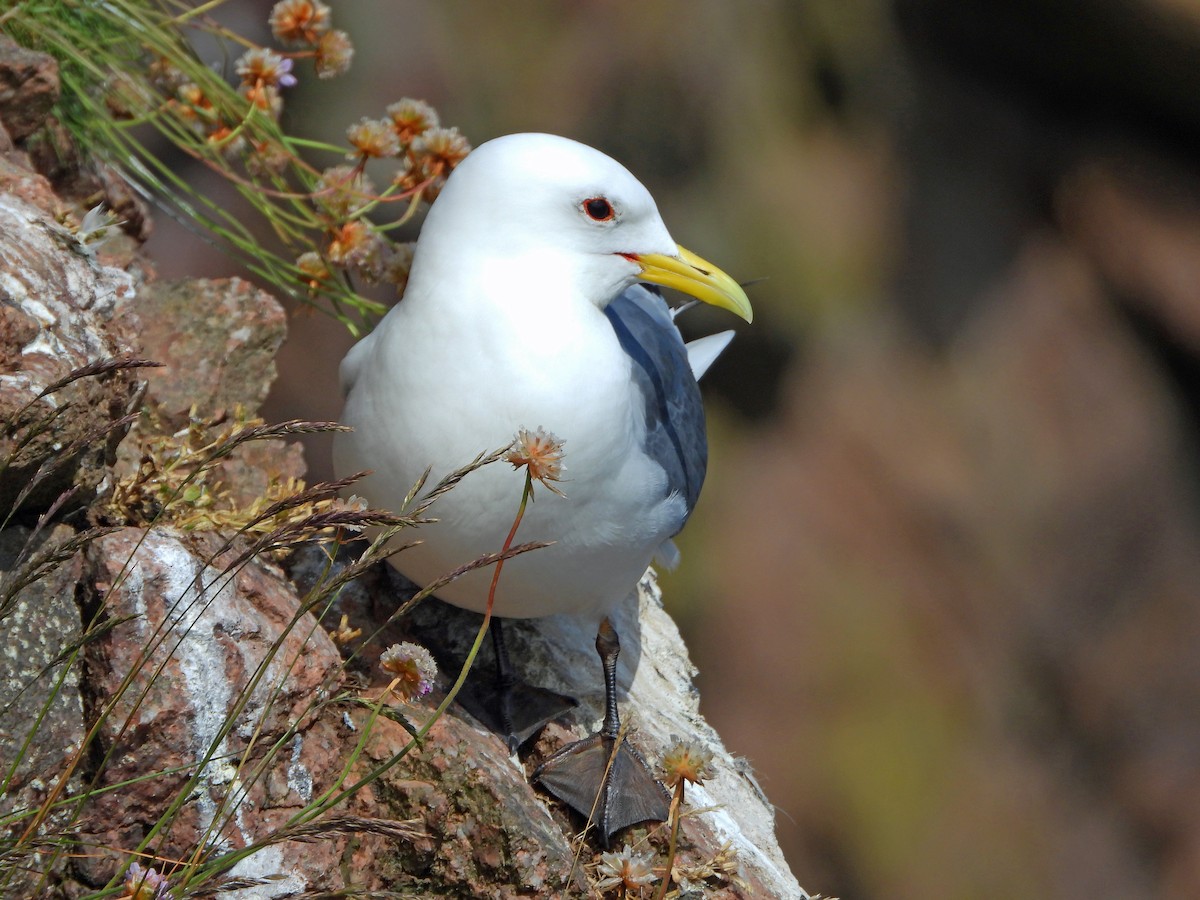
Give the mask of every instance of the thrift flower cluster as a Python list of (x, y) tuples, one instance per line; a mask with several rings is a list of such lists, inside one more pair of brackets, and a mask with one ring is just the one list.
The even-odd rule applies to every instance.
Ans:
[(132, 862), (127, 870), (124, 883), (125, 893), (120, 900), (163, 900), (167, 897), (170, 886), (168, 879), (157, 872), (155, 868), (144, 868), (137, 862)]
[[(422, 100), (405, 97), (387, 106), (383, 117), (363, 117), (346, 130), (351, 165), (334, 165), (317, 172), (297, 156), (290, 141), (277, 130), (286, 92), (302, 79), (301, 64), (310, 62), (318, 78), (329, 78), (346, 72), (355, 52), (347, 32), (334, 28), (332, 8), (320, 0), (281, 0), (272, 7), (268, 21), (279, 49), (251, 46), (235, 62), (236, 96), (243, 105), (234, 104), (209, 81), (207, 89), (165, 58), (154, 59), (149, 66), (149, 82), (166, 97), (164, 109), (179, 119), (227, 164), (241, 161), (249, 175), (285, 197), (307, 192), (317, 236), (305, 238), (295, 250), (293, 277), (312, 292), (338, 293), (350, 275), (369, 283), (390, 283), (401, 293), (406, 285), (412, 254), (411, 245), (394, 241), (366, 215), (388, 203), (404, 202), (403, 216), (412, 215), (418, 200), (433, 201), (451, 172), (472, 149), (466, 138), (453, 127), (443, 127), (434, 108)], [(388, 187), (380, 194), (364, 170), (368, 162), (392, 164)], [(131, 116), (135, 104), (124, 94), (113, 99)], [(255, 116), (270, 124), (274, 130), (255, 127)], [(293, 181), (300, 181), (307, 191), (295, 191)]]
[(404, 642), (390, 647), (380, 655), (380, 665), (383, 670), (395, 676), (393, 689), (403, 700), (428, 694), (432, 688), (437, 672), (436, 664), (428, 650), (412, 642)]

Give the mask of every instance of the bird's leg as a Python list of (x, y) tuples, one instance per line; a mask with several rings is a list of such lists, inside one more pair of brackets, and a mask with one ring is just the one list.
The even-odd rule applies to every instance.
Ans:
[(619, 638), (609, 619), (605, 618), (599, 626), (596, 638), (596, 649), (600, 656), (604, 674), (605, 694), (605, 713), (600, 734), (606, 739), (613, 740), (619, 738), (620, 724), (617, 697), (617, 661), (620, 650)]
[(495, 618), (491, 624), (493, 645), (496, 667), (496, 705), (500, 729), (510, 752), (516, 754), (521, 742), (516, 735), (512, 714), (513, 693), (517, 684), (517, 679), (507, 651), (501, 618)]
[(625, 827), (645, 821), (665, 821), (669, 813), (670, 794), (656, 780), (642, 757), (621, 734), (617, 700), (616, 668), (620, 639), (606, 618), (597, 632), (596, 647), (603, 666), (605, 685), (605, 711), (601, 731), (565, 747), (546, 760), (532, 775), (550, 792), (596, 825), (602, 845), (607, 849), (611, 835)]
[(473, 669), (458, 696), (458, 702), (486, 727), (502, 737), (510, 751), (514, 753), (547, 723), (571, 711), (578, 704), (574, 699), (541, 687), (531, 685), (521, 678), (512, 664), (501, 618), (493, 617), (490, 627), (496, 660), (494, 670), (477, 667)]

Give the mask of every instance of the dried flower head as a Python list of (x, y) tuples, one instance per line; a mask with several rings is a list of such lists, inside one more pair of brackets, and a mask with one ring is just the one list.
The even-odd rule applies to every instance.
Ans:
[(187, 81), (186, 77), (180, 69), (170, 60), (164, 56), (158, 56), (150, 62), (146, 72), (146, 77), (151, 84), (168, 94), (173, 94)]
[(244, 135), (227, 125), (221, 125), (209, 133), (206, 139), (209, 144), (218, 149), (228, 159), (235, 159), (241, 155), (248, 145)]
[(425, 101), (411, 98), (403, 98), (386, 108), (396, 134), (401, 143), (407, 146), (417, 137), (429, 130), (440, 126), (439, 116), (434, 108)]
[(266, 113), (273, 118), (277, 118), (282, 111), (283, 101), (277, 86), (270, 84), (252, 84), (242, 83), (238, 89), (238, 94), (246, 99), (254, 106)]
[(457, 128), (439, 128), (430, 129), (413, 140), (410, 148), (415, 160), (415, 170), (421, 181), (428, 181), (429, 185), (426, 190), (426, 195), (430, 200), (436, 195), (450, 173), (472, 149), (465, 137), (460, 134)]
[(332, 273), (325, 261), (316, 251), (307, 251), (298, 257), (295, 264), (305, 278), (310, 289), (315, 289), (332, 277)]
[(327, 252), (328, 260), (335, 265), (346, 267), (354, 264), (369, 252), (372, 245), (374, 235), (369, 225), (361, 220), (353, 220), (342, 225), (334, 231)]
[(653, 882), (654, 878), (651, 862), (652, 855), (635, 853), (629, 844), (625, 844), (620, 851), (602, 853), (597, 872), (600, 878), (596, 885), (597, 889), (603, 891), (620, 886), (627, 895), (632, 890), (639, 893)]
[(411, 192), (421, 185), (421, 180), (413, 162), (410, 150), (397, 160), (398, 164), (392, 183), (401, 191), (405, 193)]
[(168, 879), (153, 868), (145, 869), (137, 862), (133, 862), (127, 870), (124, 885), (127, 892), (125, 896), (129, 900), (165, 900), (170, 887)]
[(326, 79), (345, 73), (349, 67), (354, 54), (354, 48), (347, 33), (340, 30), (333, 30), (322, 35), (316, 44), (315, 51), (315, 68), (319, 78)]
[(282, 0), (273, 7), (268, 20), (273, 34), (277, 40), (287, 45), (314, 45), (330, 28), (330, 8), (318, 0)]
[(202, 134), (206, 132), (210, 124), (218, 119), (212, 102), (198, 84), (187, 82), (177, 86), (176, 97), (171, 100), (169, 105), (195, 130)]
[(245, 157), (245, 165), (251, 174), (259, 176), (272, 176), (282, 174), (295, 159), (293, 155), (281, 142), (274, 140), (253, 140), (249, 140), (249, 151)]
[(106, 107), (117, 119), (128, 119), (150, 114), (160, 101), (157, 95), (141, 77), (135, 77), (129, 73), (118, 72), (113, 75), (106, 87), (104, 98)]
[(539, 426), (535, 431), (520, 429), (511, 447), (504, 456), (515, 468), (527, 467), (531, 477), (539, 481), (552, 491), (560, 496), (565, 496), (560, 489), (550, 482), (561, 482), (565, 467), (562, 461), (564, 454), (563, 446), (565, 442)]
[(712, 774), (713, 753), (694, 741), (686, 741), (673, 736), (673, 743), (665, 753), (662, 761), (663, 779), (668, 786), (673, 788), (681, 782), (690, 782), (694, 784), (700, 784)]
[(336, 229), (326, 251), (327, 258), (334, 265), (348, 268), (353, 267), (367, 277), (377, 279), (381, 275), (387, 254), (387, 243), (365, 221), (356, 219), (345, 223)]
[(363, 117), (359, 122), (349, 127), (346, 132), (348, 140), (355, 149), (355, 153), (347, 154), (348, 158), (384, 158), (396, 156), (400, 151), (400, 141), (388, 120)]
[(678, 887), (682, 896), (687, 896), (687, 892), (696, 892), (705, 890), (709, 882), (714, 880), (726, 883), (743, 890), (748, 889), (748, 885), (738, 872), (740, 868), (737, 852), (730, 842), (726, 841), (714, 855), (704, 857), (687, 865), (677, 864), (672, 870), (672, 880)]
[(403, 699), (424, 695), (430, 692), (437, 673), (437, 668), (432, 656), (425, 648), (410, 642), (404, 642), (390, 647), (380, 655), (380, 668), (396, 677), (393, 689)]
[(298, 82), (292, 73), (293, 61), (265, 48), (252, 48), (244, 53), (236, 63), (236, 70), (243, 84), (251, 86), (271, 85), (278, 87), (292, 87)]
[(334, 166), (324, 170), (313, 188), (313, 199), (329, 214), (336, 220), (344, 219), (360, 210), (371, 200), (375, 198), (375, 188), (368, 176), (351, 166)]

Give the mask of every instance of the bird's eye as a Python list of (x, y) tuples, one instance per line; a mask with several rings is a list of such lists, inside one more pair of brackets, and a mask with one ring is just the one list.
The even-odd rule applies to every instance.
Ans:
[(588, 217), (597, 222), (604, 222), (613, 219), (615, 215), (615, 211), (611, 203), (607, 198), (601, 197), (595, 197), (584, 200), (582, 205), (584, 210)]

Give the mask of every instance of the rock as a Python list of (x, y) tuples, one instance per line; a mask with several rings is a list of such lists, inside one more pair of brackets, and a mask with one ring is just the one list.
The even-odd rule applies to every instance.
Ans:
[(1065, 179), (1058, 192), (1058, 204), (1067, 236), (1078, 244), (1101, 275), (1120, 290), (1122, 298), (1140, 312), (1157, 320), (1162, 331), (1185, 345), (1191, 354), (1200, 356), (1200, 310), (1194, 287), (1200, 277), (1200, 180), (1196, 174), (1177, 170), (1162, 161), (1145, 162), (1135, 170), (1143, 173), (1139, 180), (1113, 163), (1090, 161)]
[[(493, 884), (565, 883), (571, 871), (569, 837), (583, 825), (548, 795), (529, 784), (526, 775), (549, 753), (595, 729), (603, 715), (603, 685), (594, 634), (571, 617), (550, 617), (540, 620), (506, 620), (504, 633), (523, 680), (582, 700), (568, 727), (554, 726), (523, 757), (524, 771), (510, 762), (502, 740), (455, 704), (437, 725), (433, 758), (423, 751), (397, 768), (428, 784), (429, 800), (410, 812), (423, 816), (431, 842), (416, 863), (419, 871), (438, 872), (442, 888), (478, 892), (488, 871)], [(611, 617), (622, 641), (618, 678), (622, 694), (622, 715), (635, 726), (632, 740), (653, 764), (677, 738), (694, 741), (714, 754), (714, 776), (702, 786), (689, 788), (688, 807), (708, 811), (685, 818), (677, 866), (698, 869), (720, 857), (728, 861), (727, 870), (707, 881), (705, 897), (806, 897), (783, 858), (774, 836), (774, 811), (743, 761), (732, 758), (698, 712), (699, 696), (692, 682), (694, 671), (673, 620), (664, 612), (653, 572), (648, 572), (638, 589)], [(381, 632), (376, 628), (416, 589), (389, 568), (377, 568), (359, 585), (343, 593), (324, 619), (332, 628), (343, 615), (367, 637), (352, 643), (360, 659), (373, 660), (390, 644), (415, 637), (444, 659), (462, 660), (475, 637), (481, 617), (428, 599), (407, 617)], [(325, 556), (306, 549), (290, 565), (304, 590), (325, 566)], [(521, 836), (538, 835), (523, 852), (534, 868), (481, 871), (478, 856), (500, 860), (520, 859)], [(463, 815), (474, 829), (485, 815), (492, 824), (464, 845), (461, 835)], [(653, 847), (665, 849), (665, 828), (633, 828), (635, 837), (654, 831)], [(487, 673), (493, 664), (489, 641), (475, 666)], [(481, 790), (489, 796), (486, 811), (469, 809)], [(470, 772), (489, 772), (485, 785), (471, 783)], [(457, 662), (442, 673), (447, 682), (457, 676)], [(381, 676), (366, 670), (362, 673), (380, 683)]]
[[(86, 729), (80, 690), (82, 661), (63, 654), (64, 649), (76, 646), (82, 635), (80, 615), (74, 600), (76, 584), (82, 579), (82, 555), (68, 551), (64, 560), (48, 566), (49, 573), (27, 585), (0, 606), (0, 619), (6, 640), (0, 659), (0, 768), (12, 779), (0, 795), (0, 819), (22, 809), (38, 809), (58, 785), (65, 767), (81, 747)], [(13, 579), (29, 569), (23, 564), (43, 559), (70, 540), (75, 531), (60, 525), (34, 538), (26, 527), (14, 526), (0, 531), (0, 601), (4, 600)], [(20, 858), (5, 858), (15, 879), (1, 882), (7, 896), (25, 896), (36, 888), (34, 853)], [(66, 825), (66, 810), (50, 815), (41, 833), (51, 832)], [(5, 837), (16, 838), (28, 823), (14, 818)], [(25, 745), (36, 722), (36, 738)], [(70, 780), (74, 790), (79, 788), (79, 777)]]
[[(521, 764), (511, 759), (501, 741), (461, 714), (446, 714), (432, 727), (420, 748), (412, 751), (382, 779), (376, 795), (393, 797), (386, 807), (395, 818), (421, 821), (423, 836), (410, 845), (398, 848), (396, 882), (427, 886), (437, 896), (535, 897), (558, 894), (571, 885), (582, 887), (581, 872), (572, 877), (573, 849), (544, 804), (534, 798)], [(378, 722), (363, 762), (382, 764), (409, 743), (409, 735), (397, 723)], [(431, 701), (420, 708), (402, 709), (414, 723), (421, 723), (433, 713)], [(360, 726), (366, 716), (357, 715), (354, 721)]]
[[(138, 423), (133, 438), (121, 446), (114, 471), (126, 478), (141, 466), (147, 440), (162, 434), (180, 434), (196, 422), (212, 422), (201, 445), (231, 419), (239, 407), (247, 418), (255, 417), (276, 376), (274, 357), (286, 334), (286, 317), (277, 299), (239, 278), (211, 280), (201, 279), (145, 285), (136, 298), (117, 306), (113, 325), (130, 338), (137, 352), (163, 362), (162, 368), (151, 369), (143, 405), (154, 414)], [(265, 494), (269, 486), (304, 476), (305, 466), (301, 445), (277, 439), (243, 442), (217, 464), (213, 479), (222, 483), (225, 502), (244, 508)]]
[(30, 134), (42, 125), (59, 96), (58, 63), (52, 56), (22, 47), (5, 36), (0, 36), (0, 122), (13, 140), (20, 140)]
[(152, 283), (119, 307), (117, 315), (142, 354), (163, 363), (163, 368), (150, 374), (149, 402), (156, 406), (169, 429), (183, 426), (193, 405), (202, 419), (241, 405), (253, 416), (263, 401), (275, 376), (274, 357), (286, 335), (286, 317), (277, 299), (239, 278), (209, 280), (205, 279)]
[[(864, 894), (969, 896), (1000, 880), (1024, 894), (1053, 885), (1055, 896), (1184, 896), (1196, 881), (1200, 732), (1192, 712), (1200, 703), (1195, 651), (1200, 632), (1194, 585), (1200, 580), (1200, 520), (1179, 410), (1152, 358), (1128, 330), (1082, 253), (1045, 234), (1030, 238), (979, 314), (941, 355), (931, 353), (884, 314), (858, 324), (854, 342), (833, 342), (812, 354), (793, 387), (791, 411), (775, 432), (757, 435), (729, 465), (739, 473), (736, 488), (710, 496), (736, 566), (722, 576), (717, 591), (753, 597), (761, 614), (747, 617), (732, 603), (716, 608), (704, 691), (724, 733), (737, 734), (772, 778), (772, 798), (796, 818), (780, 826), (815, 885), (857, 883)], [(768, 720), (743, 706), (742, 697), (769, 685), (782, 716)], [(1138, 835), (1157, 834), (1159, 860), (1152, 864)], [(856, 861), (841, 871), (829, 845)]]
[[(213, 554), (220, 542), (212, 538), (185, 537), (168, 529), (126, 529), (103, 538), (89, 550), (107, 617), (122, 621), (88, 649), (90, 715), (103, 717), (98, 745), (109, 761), (100, 775), (101, 786), (142, 777), (119, 792), (101, 795), (88, 804), (81, 822), (84, 836), (109, 851), (90, 855), (78, 865), (83, 880), (103, 884), (116, 862), (123, 862), (182, 791), (187, 799), (155, 847), (165, 859), (186, 859), (199, 848), (243, 848), (282, 825), (331, 782), (343, 764), (346, 748), (338, 711), (320, 715), (317, 709), (340, 684), (340, 657), (325, 633), (306, 615), (295, 621), (299, 600), (276, 569), (258, 560), (229, 572)], [(231, 877), (284, 876), (257, 896), (270, 897), (305, 888), (342, 888), (337, 861), (345, 847), (344, 838), (321, 844), (285, 843), (266, 847), (232, 868)]]
[(83, 246), (45, 211), (12, 194), (0, 193), (0, 270), (6, 275), (0, 282), (0, 307), (6, 311), (0, 324), (0, 356), (6, 363), (0, 371), (0, 421), (7, 424), (0, 433), (0, 459), (8, 459), (0, 478), (0, 511), (6, 513), (31, 482), (35, 487), (22, 503), (23, 516), (40, 512), (73, 485), (81, 489), (77, 503), (94, 491), (103, 481), (124, 428), (113, 426), (132, 409), (139, 382), (129, 371), (118, 369), (76, 380), (48, 394), (47, 389), (81, 367), (119, 356), (123, 347), (107, 326), (118, 300), (133, 296), (136, 284), (126, 272), (98, 264)]

